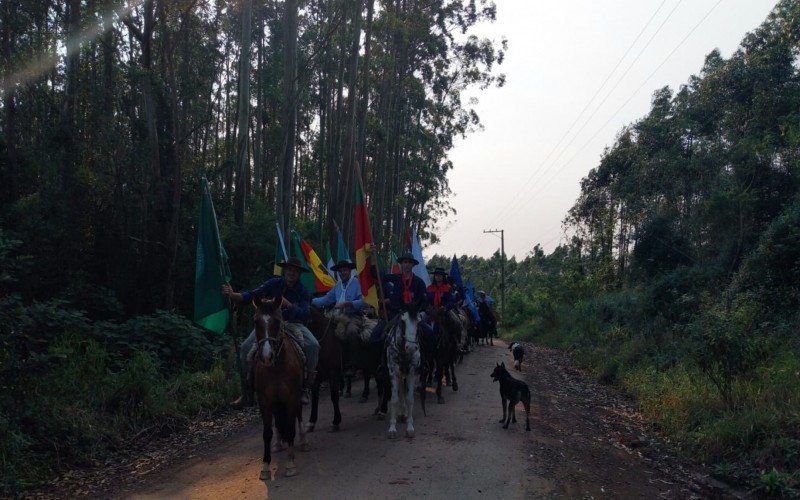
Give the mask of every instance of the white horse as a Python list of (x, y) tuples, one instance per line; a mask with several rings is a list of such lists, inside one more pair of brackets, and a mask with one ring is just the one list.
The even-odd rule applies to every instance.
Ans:
[(415, 305), (411, 305), (400, 316), (400, 320), (389, 334), (387, 341), (387, 364), (391, 382), (390, 421), (388, 436), (391, 440), (397, 437), (396, 423), (399, 409), (399, 414), (406, 417), (407, 426), (406, 431), (406, 437), (414, 438), (413, 413), (414, 395), (421, 358), (419, 343), (417, 337), (417, 329), (419, 318)]

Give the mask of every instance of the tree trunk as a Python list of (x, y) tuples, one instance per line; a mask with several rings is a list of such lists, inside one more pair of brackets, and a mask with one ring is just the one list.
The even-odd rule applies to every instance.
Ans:
[(249, 180), (250, 173), (248, 161), (248, 148), (250, 113), (250, 49), (252, 33), (252, 0), (244, 0), (242, 5), (241, 24), (239, 79), (238, 108), (237, 167), (235, 198), (235, 222), (240, 225), (243, 223), (246, 201), (247, 184)]
[(278, 173), (278, 220), (284, 234), (288, 236), (292, 204), (293, 175), (296, 129), (296, 101), (295, 97), (296, 81), (297, 26), (298, 8), (297, 0), (286, 0), (284, 14), (284, 64), (283, 87), (284, 101), (283, 126), (284, 140), (280, 165)]

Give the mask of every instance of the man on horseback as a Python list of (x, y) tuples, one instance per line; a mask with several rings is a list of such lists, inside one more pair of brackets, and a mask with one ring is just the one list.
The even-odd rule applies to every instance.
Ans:
[(433, 283), (426, 288), (428, 302), (436, 308), (443, 307), (449, 311), (455, 304), (454, 298), (451, 285), (447, 281), (447, 274), (442, 267), (437, 267), (433, 272)]
[[(400, 314), (403, 305), (415, 302), (421, 307), (425, 306), (427, 302), (426, 288), (422, 279), (413, 274), (413, 267), (420, 263), (409, 253), (404, 253), (397, 260), (401, 268), (401, 274), (384, 274), (382, 278), (384, 283), (391, 284), (391, 287), (385, 287), (388, 293), (386, 297), (388, 317), (390, 323)], [(370, 342), (380, 342), (387, 323), (383, 318), (374, 328), (371, 335)], [(430, 327), (421, 323), (424, 332), (430, 331)]]
[(359, 281), (355, 278), (351, 278), (352, 270), (356, 268), (355, 264), (349, 260), (341, 260), (330, 269), (338, 274), (340, 279), (336, 284), (326, 295), (312, 299), (312, 305), (321, 309), (333, 307), (333, 320), (336, 325), (335, 334), (343, 342), (347, 349), (346, 354), (347, 364), (352, 363), (358, 348), (359, 336), (359, 331), (363, 328), (364, 322), (363, 310), (368, 306), (364, 301)]
[[(277, 265), (283, 269), (283, 276), (271, 278), (255, 289), (239, 293), (235, 292), (229, 284), (222, 285), (222, 293), (235, 301), (247, 303), (262, 297), (282, 297), (283, 321), (294, 324), (295, 328), (302, 334), (303, 340), (302, 348), (306, 359), (306, 375), (302, 400), (303, 404), (308, 404), (308, 388), (314, 383), (320, 345), (317, 340), (305, 325), (309, 315), (310, 295), (299, 279), (301, 272), (308, 272), (297, 258), (291, 258)], [(246, 375), (245, 390), (252, 392), (251, 368), (248, 356), (255, 342), (255, 329), (240, 346), (240, 355), (242, 363), (242, 368)], [(236, 407), (242, 407), (247, 396), (243, 395), (230, 405)]]

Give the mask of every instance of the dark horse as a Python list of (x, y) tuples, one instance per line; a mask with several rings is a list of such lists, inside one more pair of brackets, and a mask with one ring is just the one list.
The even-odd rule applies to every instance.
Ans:
[(459, 349), (458, 344), (462, 326), (451, 316), (450, 312), (442, 308), (429, 308), (428, 315), (433, 321), (436, 334), (435, 345), (430, 353), (428, 368), (435, 366), (435, 375), (437, 403), (445, 403), (442, 394), (442, 377), (446, 378), (454, 391), (458, 391), (458, 385), (455, 373), (455, 365), (459, 355)]
[(318, 417), (319, 397), (321, 383), (327, 380), (329, 384), (331, 401), (333, 405), (334, 415), (330, 430), (333, 432), (338, 431), (342, 419), (339, 404), (340, 388), (343, 372), (343, 360), (344, 350), (341, 342), (334, 333), (335, 326), (330, 318), (326, 317), (320, 309), (310, 306), (310, 329), (317, 339), (320, 345), (319, 358), (317, 369), (317, 376), (311, 391), (311, 411), (307, 431), (313, 432)]
[(285, 476), (296, 476), (294, 445), (296, 424), (299, 424), (301, 439), (300, 450), (308, 450), (308, 445), (302, 425), (302, 409), (300, 398), (302, 388), (304, 367), (299, 348), (287, 335), (280, 307), (282, 296), (271, 299), (266, 298), (256, 301), (256, 313), (254, 319), (257, 345), (254, 360), (254, 386), (263, 422), (264, 457), (260, 479), (265, 480), (270, 479), (271, 443), (273, 432), (273, 416), (279, 436), (288, 446), (288, 459), (285, 469)]
[(483, 339), (485, 344), (493, 345), (493, 337), (497, 336), (496, 326), (497, 322), (495, 315), (489, 306), (484, 300), (478, 304), (478, 311), (480, 318), (478, 325), (479, 331), (479, 344), (481, 339)]

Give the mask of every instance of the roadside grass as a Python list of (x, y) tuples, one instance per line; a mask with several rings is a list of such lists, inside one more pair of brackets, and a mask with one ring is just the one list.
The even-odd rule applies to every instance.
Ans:
[(163, 436), (186, 427), (193, 419), (210, 415), (225, 408), (227, 401), (238, 391), (238, 380), (234, 377), (228, 379), (223, 361), (219, 360), (207, 369), (194, 371), (180, 367), (165, 371), (157, 356), (145, 350), (138, 350), (124, 360), (112, 362), (106, 348), (91, 340), (78, 341), (71, 338), (57, 341), (43, 357), (46, 364), (26, 372), (0, 408), (0, 493), (14, 496), (27, 488), (52, 479), (60, 472), (75, 467), (90, 466), (101, 461), (115, 451), (135, 448), (137, 443), (155, 436)]
[(732, 384), (732, 401), (727, 405), (714, 384), (693, 361), (685, 346), (676, 341), (671, 349), (654, 349), (654, 343), (640, 335), (630, 335), (624, 332), (607, 332), (601, 345), (584, 343), (576, 334), (566, 333), (562, 330), (541, 328), (535, 321), (500, 331), (503, 339), (531, 341), (567, 351), (601, 382), (618, 386), (635, 400), (646, 419), (662, 432), (688, 457), (711, 465), (720, 476), (735, 482), (748, 485), (763, 495), (782, 497), (800, 497), (800, 353), (788, 342), (772, 357), (764, 357), (750, 373), (735, 378)]

